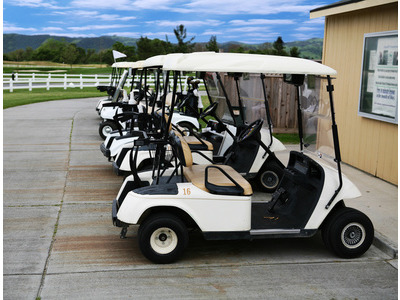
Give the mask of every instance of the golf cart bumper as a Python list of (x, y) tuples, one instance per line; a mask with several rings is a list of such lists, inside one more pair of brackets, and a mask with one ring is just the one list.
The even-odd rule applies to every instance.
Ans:
[(108, 158), (110, 158), (110, 154), (111, 154), (110, 150), (108, 149), (104, 143), (103, 142), (100, 146), (100, 149), (104, 156)]
[(112, 221), (114, 226), (119, 227), (125, 227), (128, 225), (118, 220), (117, 215), (118, 210), (117, 205), (117, 200), (115, 199), (113, 200), (112, 209)]
[(116, 161), (113, 161), (112, 165), (113, 171), (116, 175), (120, 176), (124, 175), (129, 174), (129, 171), (120, 170), (120, 167)]

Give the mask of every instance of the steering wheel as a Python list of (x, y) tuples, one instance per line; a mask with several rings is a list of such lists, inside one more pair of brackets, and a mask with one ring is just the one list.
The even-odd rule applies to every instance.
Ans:
[(206, 108), (205, 109), (200, 115), (200, 118), (203, 118), (213, 113), (214, 113), (217, 108), (218, 104), (218, 102), (214, 102)]
[(258, 133), (259, 133), (262, 127), (263, 121), (263, 119), (258, 119), (247, 126), (239, 135), (237, 139), (237, 142), (240, 143), (248, 139)]

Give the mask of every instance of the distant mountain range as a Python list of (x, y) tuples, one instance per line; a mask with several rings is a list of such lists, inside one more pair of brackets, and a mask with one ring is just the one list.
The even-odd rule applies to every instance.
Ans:
[[(113, 36), (104, 36), (92, 38), (75, 38), (58, 36), (44, 35), (32, 35), (10, 34), (3, 34), (3, 53), (8, 53), (20, 49), (25, 49), (30, 46), (35, 51), (42, 43), (48, 39), (63, 40), (70, 43), (74, 43), (79, 47), (86, 49), (94, 49), (97, 51), (111, 48), (115, 42), (120, 42), (128, 46), (135, 46), (138, 39), (125, 37)], [(300, 51), (300, 56), (315, 59), (321, 59), (323, 39), (317, 38), (302, 41), (289, 42), (285, 43), (287, 49), (294, 47), (297, 47)], [(218, 43), (219, 48), (228, 53), (233, 48), (237, 48), (241, 47), (246, 50), (255, 50), (272, 47), (272, 43), (252, 44), (248, 44), (231, 41), (233, 42)], [(197, 43), (200, 49), (207, 43)]]

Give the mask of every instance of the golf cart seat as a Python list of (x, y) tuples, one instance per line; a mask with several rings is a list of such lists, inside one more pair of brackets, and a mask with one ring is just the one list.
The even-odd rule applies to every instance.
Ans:
[(184, 139), (188, 144), (191, 150), (204, 150), (213, 151), (213, 144), (210, 142), (206, 140), (197, 138), (196, 136), (184, 136)]
[(229, 195), (248, 196), (253, 194), (252, 188), (249, 182), (245, 179), (235, 170), (231, 167), (226, 165), (216, 165), (212, 164), (208, 165), (193, 165), (193, 160), (191, 151), (189, 146), (182, 136), (172, 134), (172, 144), (183, 167), (183, 173), (187, 181), (204, 191), (215, 194)]

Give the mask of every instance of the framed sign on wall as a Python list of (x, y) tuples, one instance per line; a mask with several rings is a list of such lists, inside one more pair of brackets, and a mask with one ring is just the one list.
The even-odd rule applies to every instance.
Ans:
[(388, 122), (398, 124), (398, 35), (397, 31), (389, 31), (385, 32), (369, 33), (364, 35), (364, 41), (359, 103), (359, 108), (358, 113), (360, 116)]

